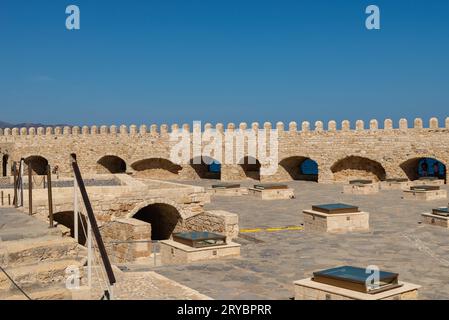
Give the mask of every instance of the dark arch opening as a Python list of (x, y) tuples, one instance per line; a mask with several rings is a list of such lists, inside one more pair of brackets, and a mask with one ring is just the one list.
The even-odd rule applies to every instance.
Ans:
[(179, 172), (182, 168), (181, 166), (177, 165), (170, 161), (166, 159), (160, 158), (149, 158), (151, 159), (146, 159), (138, 161), (130, 166), (136, 171), (137, 171), (136, 176), (150, 177), (154, 178), (163, 179), (167, 179), (174, 178), (178, 176)]
[[(65, 211), (63, 212), (54, 213), (53, 218), (57, 223), (62, 225), (70, 229), (70, 236), (74, 238), (75, 231), (74, 224), (74, 211)], [(82, 214), (80, 214), (78, 220), (78, 243), (82, 245), (86, 245), (86, 237), (83, 230), (83, 224), (85, 229), (87, 233), (87, 218)]]
[(48, 160), (43, 157), (39, 156), (31, 156), (27, 158), (24, 161), (27, 166), (31, 166), (32, 171), (37, 175), (46, 175), (47, 173)]
[(108, 155), (101, 158), (97, 163), (104, 169), (108, 172), (114, 174), (121, 173), (125, 173), (127, 169), (126, 162), (121, 158), (116, 156), (112, 156)]
[(356, 156), (350, 156), (336, 162), (331, 168), (332, 173), (333, 172), (335, 181), (346, 181), (354, 179), (370, 179), (376, 181), (380, 181), (385, 180), (386, 176), (386, 172), (382, 165), (378, 162), (367, 158)]
[(190, 161), (191, 166), (197, 174), (199, 178), (204, 179), (221, 179), (221, 164), (216, 160), (209, 157), (204, 156), (195, 158)]
[(410, 180), (416, 180), (421, 177), (425, 177), (427, 176), (432, 177), (436, 177), (440, 179), (444, 179), (446, 183), (446, 165), (442, 162), (434, 158), (426, 157), (416, 158), (410, 159), (404, 162), (400, 166), (401, 168)]
[(256, 180), (260, 180), (260, 171), (261, 165), (259, 161), (255, 158), (250, 156), (245, 156), (239, 163), (244, 172), (245, 176), (248, 178)]
[(4, 156), (3, 154), (2, 161), (2, 176), (5, 177), (8, 175), (8, 162), (9, 156), (5, 154)]
[(318, 165), (315, 161), (311, 159), (306, 157), (295, 156), (291, 157), (282, 160), (279, 164), (289, 175), (292, 180), (318, 181)]
[(143, 208), (138, 211), (133, 217), (134, 218), (151, 224), (151, 240), (165, 240), (169, 239), (174, 231), (181, 220), (181, 216), (176, 208), (170, 205), (161, 203), (156, 203)]

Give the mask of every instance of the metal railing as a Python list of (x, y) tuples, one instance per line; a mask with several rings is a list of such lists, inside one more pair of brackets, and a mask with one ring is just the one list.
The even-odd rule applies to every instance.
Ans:
[(23, 157), (20, 161), (18, 171), (17, 168), (17, 164), (15, 161), (13, 164), (13, 168), (12, 166), (14, 178), (14, 194), (13, 203), (16, 208), (21, 207), (23, 207), (23, 167), (24, 161)]
[[(80, 219), (82, 225), (82, 229), (87, 239), (88, 259), (88, 286), (92, 289), (92, 266), (95, 258), (102, 266), (101, 270), (103, 273), (103, 267), (106, 274), (102, 277), (105, 281), (107, 287), (104, 296), (108, 299), (113, 299), (113, 286), (117, 282), (102, 238), (100, 232), (90, 200), (77, 162), (72, 155), (72, 165), (74, 177), (74, 236), (78, 241), (78, 220)], [(80, 217), (80, 213), (78, 207), (78, 190), (81, 195), (85, 210), (87, 214), (87, 229)], [(93, 239), (95, 240), (95, 244), (93, 243)]]

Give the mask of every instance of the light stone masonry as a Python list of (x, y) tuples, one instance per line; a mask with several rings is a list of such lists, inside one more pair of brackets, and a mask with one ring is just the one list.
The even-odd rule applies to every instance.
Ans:
[(375, 194), (379, 192), (379, 183), (373, 183), (371, 184), (354, 184), (344, 185), (343, 189), (343, 193), (345, 194), (362, 195), (368, 195)]
[[(335, 121), (329, 121), (327, 126), (320, 121), (316, 122), (314, 129), (308, 121), (298, 124), (292, 121), (287, 127), (282, 123), (275, 124), (278, 131), (278, 164), (276, 173), (268, 176), (260, 175), (257, 168), (250, 168), (238, 164), (239, 159), (234, 159), (234, 164), (222, 163), (221, 174), (215, 177), (225, 181), (248, 179), (259, 179), (263, 181), (287, 181), (304, 178), (297, 171), (298, 166), (306, 159), (311, 159), (317, 163), (319, 170), (317, 180), (322, 183), (343, 182), (356, 178), (370, 179), (379, 181), (394, 177), (416, 180), (417, 176), (419, 159), (426, 157), (437, 159), (446, 165), (446, 175), (449, 161), (449, 120), (443, 121), (433, 118), (426, 123), (421, 119), (416, 119), (410, 127), (404, 118), (397, 125), (389, 119), (385, 120), (383, 129), (379, 128), (379, 120), (370, 120), (368, 129), (363, 121), (357, 121), (355, 127), (347, 120), (343, 121), (339, 127)], [(76, 154), (82, 173), (131, 173), (151, 178), (176, 179), (197, 179), (210, 176), (206, 165), (176, 164), (170, 161), (170, 152), (176, 142), (170, 141), (169, 133), (181, 130), (179, 125), (172, 125), (170, 131), (166, 124), (159, 126), (101, 126), (84, 127), (12, 129), (8, 128), (0, 130), (0, 161), (7, 174), (11, 176), (11, 165), (13, 161), (19, 161), (22, 157), (41, 167), (48, 162), (52, 168), (58, 167), (62, 176), (71, 174), (69, 154)], [(225, 126), (220, 123), (214, 126), (205, 123), (205, 129), (215, 128), (222, 134), (229, 134), (224, 131)], [(253, 130), (263, 127), (256, 123), (250, 126), (243, 124), (239, 127)], [(234, 124), (229, 124), (227, 129), (236, 130)], [(267, 123), (264, 127), (271, 128), (273, 124)], [(210, 142), (205, 140), (202, 146), (207, 146)], [(246, 147), (244, 156), (248, 156)], [(188, 129), (188, 125), (181, 127)]]
[(163, 240), (160, 245), (162, 265), (173, 264), (185, 264), (197, 261), (208, 260), (212, 260), (226, 258), (235, 258), (240, 256), (240, 244), (229, 242), (225, 245), (216, 246), (199, 248), (194, 248), (172, 240)]
[(403, 193), (403, 199), (408, 200), (433, 201), (432, 200), (446, 199), (447, 197), (447, 191), (445, 190), (430, 190), (426, 191), (418, 190), (404, 190)]
[(263, 190), (254, 188), (250, 188), (248, 189), (249, 195), (251, 195), (261, 199), (262, 200), (285, 200), (292, 199), (295, 197), (294, 192), (294, 190), (290, 188), (284, 189), (265, 189)]
[(303, 210), (304, 218), (304, 226), (306, 232), (324, 232), (335, 233), (360, 232), (369, 231), (369, 213), (363, 212), (329, 214), (312, 210)]
[(403, 285), (397, 288), (374, 294), (363, 293), (316, 282), (309, 278), (294, 282), (295, 292), (295, 300), (418, 300), (418, 291), (421, 286), (405, 282), (399, 282)]
[(449, 217), (442, 216), (433, 214), (433, 213), (422, 213), (423, 223), (430, 225), (443, 227), (449, 229)]

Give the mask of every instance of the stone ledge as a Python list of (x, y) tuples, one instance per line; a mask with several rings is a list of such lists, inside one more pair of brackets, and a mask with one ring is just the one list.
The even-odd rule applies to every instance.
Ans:
[(446, 199), (447, 197), (447, 191), (445, 190), (433, 190), (429, 191), (409, 190), (404, 190), (403, 193), (403, 199), (408, 200), (418, 200), (427, 201), (441, 199)]
[(255, 196), (263, 200), (281, 200), (292, 199), (295, 197), (294, 194), (294, 190), (290, 188), (286, 189), (271, 189), (261, 190), (253, 188), (249, 188), (248, 190), (248, 194), (254, 196)]
[(165, 240), (160, 242), (161, 261), (163, 265), (178, 264), (185, 264), (198, 261), (204, 261), (221, 259), (234, 257), (235, 258), (240, 256), (240, 244), (229, 242), (225, 245), (198, 248), (194, 248), (171, 240)]
[(335, 233), (358, 232), (369, 231), (369, 213), (367, 212), (339, 213), (341, 214), (329, 214), (312, 210), (303, 210), (304, 218), (304, 224), (306, 232), (311, 231)]
[(418, 290), (422, 286), (405, 282), (399, 282), (403, 286), (374, 294), (369, 294), (337, 287), (313, 281), (312, 278), (308, 278), (294, 282), (295, 290), (295, 299), (301, 299), (301, 295), (298, 291), (302, 288), (314, 290), (313, 294), (318, 294), (314, 297), (309, 297), (318, 300), (326, 300), (326, 294), (330, 294), (335, 299), (365, 300), (380, 300), (396, 298), (403, 300), (413, 300), (418, 298)]
[(379, 191), (379, 183), (373, 183), (373, 184), (353, 185), (344, 185), (343, 189), (343, 193), (345, 194), (364, 195), (377, 194)]
[(449, 217), (447, 217), (436, 215), (432, 213), (424, 213), (421, 215), (423, 218), (423, 223), (431, 225), (438, 226), (446, 228), (449, 228)]
[(239, 218), (237, 214), (229, 212), (230, 211), (220, 210), (208, 210), (210, 211), (206, 211), (205, 214), (210, 214), (224, 219), (225, 224), (238, 224), (239, 220)]

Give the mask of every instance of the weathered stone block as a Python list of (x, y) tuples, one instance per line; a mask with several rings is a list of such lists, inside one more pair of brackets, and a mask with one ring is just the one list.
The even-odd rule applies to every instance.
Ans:
[(295, 294), (295, 300), (418, 300), (418, 291), (421, 286), (415, 284), (404, 282), (400, 282), (401, 286), (397, 288), (373, 294), (363, 293), (338, 287), (316, 282), (309, 278), (294, 282)]
[(165, 240), (160, 242), (161, 260), (163, 265), (172, 264), (185, 264), (197, 261), (208, 260), (214, 260), (223, 258), (240, 257), (240, 244), (230, 242), (225, 245), (201, 248), (195, 248), (170, 240)]
[(294, 190), (290, 188), (286, 189), (270, 189), (260, 190), (262, 189), (249, 188), (248, 190), (248, 194), (259, 198), (262, 200), (279, 200), (292, 199), (295, 197), (294, 194)]
[(447, 197), (447, 191), (445, 190), (431, 190), (427, 191), (415, 190), (404, 190), (403, 193), (403, 199), (408, 200), (415, 200), (428, 201), (442, 199), (446, 199)]
[(354, 184), (344, 185), (343, 189), (343, 193), (347, 194), (360, 195), (366, 195), (375, 194), (379, 192), (379, 184), (377, 183), (374, 183), (370, 184)]
[(369, 213), (365, 212), (346, 213), (336, 214), (329, 214), (311, 210), (303, 210), (304, 218), (304, 227), (306, 231), (337, 233), (339, 233), (369, 231)]

